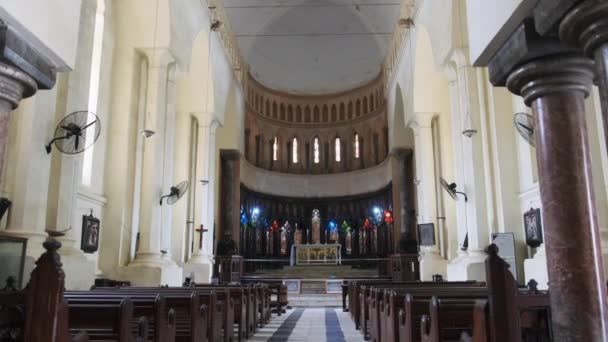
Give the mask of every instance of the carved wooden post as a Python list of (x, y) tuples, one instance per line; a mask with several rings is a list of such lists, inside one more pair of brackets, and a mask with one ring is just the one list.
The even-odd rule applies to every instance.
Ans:
[(61, 342), (70, 340), (70, 336), (68, 328), (68, 309), (64, 299), (64, 281), (65, 277), (59, 255), (56, 251), (62, 246), (58, 241), (49, 238), (43, 245), (46, 251), (36, 262), (36, 267), (33, 271), (27, 288), (26, 303), (25, 341), (34, 342)]

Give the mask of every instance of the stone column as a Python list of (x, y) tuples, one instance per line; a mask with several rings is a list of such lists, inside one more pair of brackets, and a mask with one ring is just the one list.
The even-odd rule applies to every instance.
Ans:
[(397, 148), (392, 150), (392, 154), (395, 158), (396, 164), (393, 169), (393, 210), (395, 221), (395, 251), (402, 253), (418, 253), (418, 242), (416, 238), (415, 213), (411, 192), (413, 185), (413, 178), (411, 174), (411, 163), (412, 153), (411, 149)]
[(210, 209), (214, 186), (211, 177), (212, 172), (211, 167), (214, 167), (213, 159), (215, 158), (215, 130), (217, 126), (217, 122), (213, 113), (200, 113), (195, 116), (198, 118), (198, 132), (196, 170), (196, 183), (192, 185), (191, 191), (195, 191), (194, 229), (200, 229), (201, 225), (207, 231), (202, 234), (202, 238), (200, 232), (194, 232), (194, 251), (192, 256), (184, 266), (184, 272), (187, 274), (193, 273), (195, 282), (209, 282), (211, 276), (213, 261), (213, 251), (214, 217), (213, 210)]
[(240, 211), (240, 152), (236, 150), (221, 150), (220, 153), (221, 164), (220, 179), (221, 184), (220, 189), (220, 202), (222, 206), (220, 215), (221, 219), (222, 239), (228, 240), (232, 238), (239, 246), (240, 230), (240, 223), (239, 219)]
[(561, 22), (559, 33), (561, 39), (572, 45), (581, 47), (586, 55), (590, 58), (594, 59), (596, 68), (596, 82), (599, 88), (600, 100), (602, 109), (604, 129), (606, 143), (608, 146), (608, 2), (604, 1), (589, 1), (584, 1), (569, 12)]
[(523, 96), (526, 104), (532, 107), (536, 120), (536, 139), (545, 240), (548, 268), (553, 331), (556, 341), (606, 341), (608, 337), (606, 329), (607, 315), (605, 282), (592, 180), (585, 114), (584, 98), (589, 94), (594, 75), (592, 62), (576, 55), (566, 54), (551, 56), (525, 63), (510, 73), (506, 84), (513, 93)]
[(4, 165), (8, 135), (8, 130), (11, 113), (18, 105), (21, 99), (29, 97), (34, 95), (38, 88), (35, 80), (27, 74), (23, 72), (19, 69), (9, 65), (0, 62), (0, 180), (4, 172)]
[(437, 191), (435, 167), (434, 146), (432, 126), (432, 122), (436, 114), (434, 113), (416, 113), (409, 126), (414, 130), (415, 140), (415, 152), (418, 205), (418, 224), (433, 224), (434, 228), (435, 242), (434, 246), (421, 246), (420, 265), (420, 276), (422, 281), (432, 280), (433, 274), (440, 274), (446, 277), (446, 262), (441, 256), (439, 250), (439, 237), (437, 223)]
[(152, 286), (162, 284), (182, 285), (182, 270), (174, 264), (170, 258), (163, 258), (161, 252), (161, 241), (163, 234), (163, 229), (170, 229), (170, 226), (163, 226), (163, 215), (167, 215), (166, 203), (159, 204), (160, 198), (169, 191), (166, 182), (164, 164), (173, 162), (166, 156), (167, 146), (173, 147), (170, 141), (171, 135), (167, 135), (167, 125), (174, 125), (167, 119), (168, 111), (169, 77), (171, 65), (175, 62), (170, 50), (164, 48), (144, 50), (148, 61), (148, 71), (146, 100), (145, 127), (157, 133), (146, 140), (144, 146), (142, 170), (141, 205), (139, 236), (139, 247), (134, 260), (130, 263), (126, 276), (137, 285)]

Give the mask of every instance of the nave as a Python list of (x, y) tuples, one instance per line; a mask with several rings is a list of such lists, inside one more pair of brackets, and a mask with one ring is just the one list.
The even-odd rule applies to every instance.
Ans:
[(261, 329), (251, 338), (247, 341), (264, 342), (310, 341), (321, 342), (325, 341), (332, 342), (364, 342), (362, 335), (355, 328), (355, 326), (346, 313), (340, 309), (332, 308), (295, 308), (287, 310), (286, 314), (275, 318), (265, 327)]

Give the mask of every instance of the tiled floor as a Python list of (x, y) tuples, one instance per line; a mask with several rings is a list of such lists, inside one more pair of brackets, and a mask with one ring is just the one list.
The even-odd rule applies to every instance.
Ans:
[(359, 331), (355, 330), (354, 324), (347, 313), (342, 312), (342, 309), (324, 308), (297, 308), (288, 311), (280, 317), (274, 316), (270, 324), (259, 330), (249, 341), (265, 342), (306, 341), (321, 342), (325, 341), (332, 342), (360, 342), (364, 341)]

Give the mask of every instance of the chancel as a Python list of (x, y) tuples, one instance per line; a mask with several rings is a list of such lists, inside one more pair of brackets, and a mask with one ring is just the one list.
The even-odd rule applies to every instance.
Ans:
[(0, 341), (54, 342), (59, 341), (326, 341), (423, 342), (608, 341), (607, 267), (608, 237), (608, 0), (0, 0)]

